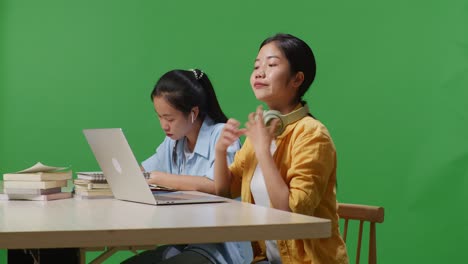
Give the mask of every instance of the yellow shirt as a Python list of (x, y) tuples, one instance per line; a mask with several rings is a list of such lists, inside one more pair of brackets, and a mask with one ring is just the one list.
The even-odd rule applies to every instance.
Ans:
[[(336, 153), (334, 144), (326, 127), (320, 122), (308, 116), (296, 122), (287, 126), (284, 132), (276, 138), (277, 149), (273, 157), (281, 175), (289, 188), (289, 207), (293, 212), (332, 220), (332, 234), (330, 238), (301, 240), (277, 240), (279, 251), (283, 264), (298, 263), (328, 264), (333, 263), (349, 263), (345, 245), (339, 233), (336, 196)], [(253, 174), (257, 165), (257, 161), (252, 144), (248, 137), (240, 151), (238, 151), (230, 168), (232, 174), (231, 191), (232, 198), (241, 195), (242, 201), (251, 203), (255, 203), (251, 194), (250, 185)], [(266, 253), (264, 241), (252, 242), (255, 259), (254, 262), (265, 259)]]

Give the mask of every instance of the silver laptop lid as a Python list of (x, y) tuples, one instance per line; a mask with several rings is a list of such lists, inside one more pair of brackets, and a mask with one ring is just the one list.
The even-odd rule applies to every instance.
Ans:
[(123, 132), (121, 128), (85, 129), (83, 131), (100, 167), (104, 174), (109, 184), (116, 199), (151, 204), (176, 204), (203, 203), (224, 202), (228, 199), (216, 196), (192, 194), (180, 191), (176, 192), (161, 192), (157, 195), (153, 194), (144, 177), (144, 176)]
[(100, 129), (85, 129), (83, 132), (95, 156), (97, 161), (107, 180), (111, 188), (115, 198), (123, 200), (152, 204), (156, 204), (155, 199), (146, 181), (135, 157), (125, 137), (121, 128), (104, 128)]

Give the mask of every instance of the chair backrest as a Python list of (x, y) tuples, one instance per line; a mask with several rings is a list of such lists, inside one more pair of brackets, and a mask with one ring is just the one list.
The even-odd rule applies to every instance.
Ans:
[(354, 204), (338, 203), (338, 214), (340, 219), (344, 219), (344, 223), (343, 238), (345, 242), (347, 237), (348, 225), (349, 220), (359, 220), (359, 228), (357, 248), (356, 259), (356, 264), (359, 264), (360, 254), (361, 248), (361, 244), (364, 222), (370, 222), (369, 243), (369, 255), (368, 260), (369, 264), (377, 264), (376, 247), (376, 223), (382, 223), (384, 220), (384, 207), (364, 205)]

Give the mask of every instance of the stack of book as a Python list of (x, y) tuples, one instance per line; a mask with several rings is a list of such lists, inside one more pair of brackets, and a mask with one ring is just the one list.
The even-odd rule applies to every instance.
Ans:
[(56, 167), (48, 166), (38, 162), (30, 168), (16, 172), (3, 174), (3, 194), (0, 195), (0, 200), (53, 200), (71, 198), (72, 194), (69, 192), (63, 192), (62, 187), (68, 187), (68, 181), (72, 179), (72, 171), (67, 167)]
[(114, 197), (112, 192), (103, 173), (101, 172), (77, 172), (77, 177), (74, 181), (74, 187), (75, 197), (79, 199), (85, 199), (108, 198), (112, 198)]

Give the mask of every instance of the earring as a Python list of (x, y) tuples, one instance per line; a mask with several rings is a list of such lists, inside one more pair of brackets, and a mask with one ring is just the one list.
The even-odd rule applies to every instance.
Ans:
[(191, 117), (192, 119), (191, 120), (193, 125), (194, 121), (194, 113), (192, 111), (192, 115)]

